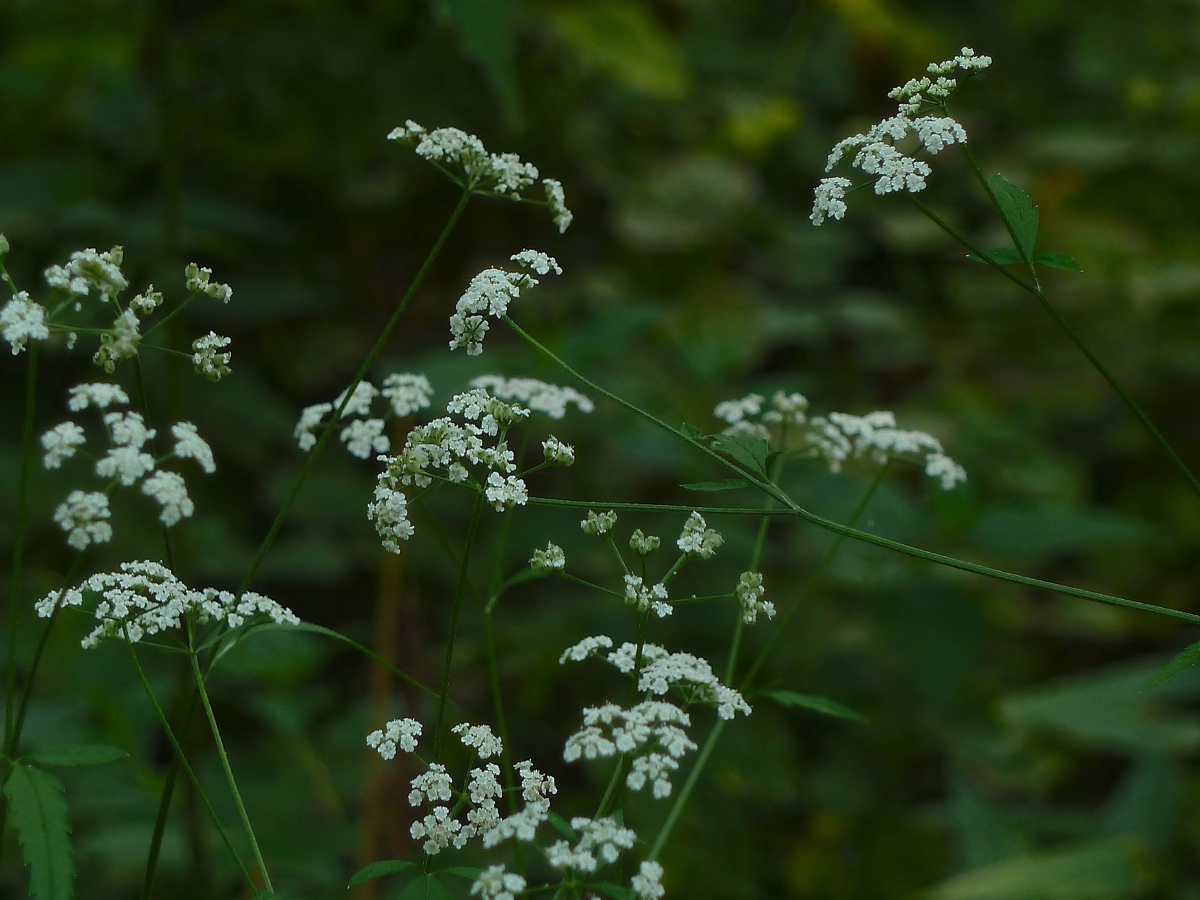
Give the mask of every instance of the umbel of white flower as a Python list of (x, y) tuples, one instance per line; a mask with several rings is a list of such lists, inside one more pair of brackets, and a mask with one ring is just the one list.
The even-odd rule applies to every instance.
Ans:
[(465, 348), (468, 355), (481, 355), (484, 337), (490, 326), (485, 315), (498, 319), (506, 315), (509, 303), (540, 282), (532, 273), (544, 275), (552, 271), (560, 275), (562, 271), (553, 258), (539, 251), (525, 250), (509, 258), (525, 271), (511, 272), (495, 268), (485, 269), (474, 277), (456, 305), (455, 313), (450, 318), (451, 339), (449, 349)]
[[(957, 88), (957, 81), (949, 75), (957, 70), (969, 76), (988, 67), (992, 61), (989, 56), (976, 56), (972, 48), (964, 47), (957, 57), (928, 66), (929, 77), (914, 79), (892, 90), (888, 96), (898, 101), (898, 113), (879, 122), (865, 132), (848, 137), (836, 144), (828, 156), (825, 172), (829, 172), (853, 151), (851, 166), (874, 178), (874, 192), (880, 194), (904, 191), (915, 193), (924, 189), (932, 169), (928, 164), (896, 146), (912, 136), (914, 151), (924, 150), (933, 156), (952, 144), (966, 144), (967, 136), (961, 124), (944, 114), (949, 100)], [(842, 219), (847, 211), (845, 197), (852, 184), (848, 178), (834, 176), (822, 180), (816, 188), (811, 220), (818, 227), (828, 218)], [(933, 114), (919, 115), (923, 111)]]
[(105, 638), (118, 638), (134, 643), (181, 626), (185, 620), (197, 624), (218, 623), (229, 629), (238, 628), (255, 620), (296, 625), (301, 621), (289, 609), (262, 595), (249, 591), (239, 596), (211, 588), (192, 590), (164, 566), (154, 561), (136, 561), (121, 564), (120, 571), (93, 575), (76, 588), (50, 592), (34, 605), (39, 617), (48, 618), (57, 608), (82, 606), (88, 594), (100, 595), (93, 614), (99, 623), (80, 643), (85, 649), (93, 647)]
[[(383, 433), (388, 417), (405, 417), (429, 406), (433, 388), (425, 375), (404, 373), (386, 376), (379, 389), (365, 379), (357, 385), (347, 401), (345, 390), (332, 402), (319, 403), (305, 408), (294, 430), (294, 435), (301, 450), (310, 451), (317, 441), (316, 429), (325, 422), (327, 417), (345, 403), (338, 421), (346, 423), (338, 436), (351, 454), (361, 459), (367, 459), (373, 454), (386, 453), (390, 448), (390, 439)], [(382, 416), (371, 416), (371, 408), (377, 398), (382, 398), (389, 404)]]
[[(497, 154), (488, 152), (478, 137), (453, 127), (428, 130), (410, 119), (405, 125), (394, 129), (387, 135), (388, 139), (412, 144), (418, 156), (430, 161), (465, 190), (522, 200), (522, 192), (537, 182), (539, 175), (538, 169), (512, 153)], [(542, 180), (545, 196), (544, 204), (549, 208), (560, 233), (565, 232), (574, 216), (565, 204), (565, 196), (561, 182), (547, 178)]]

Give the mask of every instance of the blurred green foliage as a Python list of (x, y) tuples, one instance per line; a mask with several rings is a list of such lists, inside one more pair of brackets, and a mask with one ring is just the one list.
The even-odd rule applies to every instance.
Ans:
[[(1044, 247), (1072, 254), (1085, 274), (1046, 273), (1046, 289), (1193, 466), (1200, 465), (1200, 425), (1191, 402), (1200, 387), (1200, 6), (1102, 0), (729, 2), (714, 0), (435, 0), (425, 3), (240, 0), (8, 0), (0, 5), (0, 215), (17, 284), (29, 287), (73, 249), (124, 244), (130, 283), (181, 291), (183, 264), (195, 259), (236, 290), (228, 308), (198, 306), (178, 334), (211, 328), (234, 337), (234, 375), (215, 386), (155, 361), (147, 369), (153, 401), (165, 420), (192, 419), (217, 450), (218, 473), (193, 489), (198, 515), (180, 530), (182, 578), (233, 588), (302, 461), (290, 434), (300, 408), (341, 391), (441, 228), (455, 194), (433, 171), (382, 138), (405, 119), (477, 132), (492, 150), (516, 151), (565, 184), (576, 225), (560, 238), (539, 210), (499, 203), (473, 205), (376, 373), (426, 371), (443, 401), (478, 373), (562, 378), (498, 328), (480, 359), (445, 354), (447, 315), (472, 274), (529, 245), (554, 254), (567, 272), (514, 308), (515, 318), (589, 376), (669, 421), (715, 429), (714, 403), (755, 390), (802, 390), (818, 411), (896, 409), (900, 423), (934, 432), (971, 475), (966, 488), (941, 496), (899, 471), (866, 512), (871, 530), (1024, 573), (1196, 610), (1198, 503), (1097, 375), (1026, 296), (967, 259), (902, 200), (855, 194), (847, 220), (813, 229), (807, 215), (829, 146), (890, 110), (885, 91), (968, 44), (996, 61), (954, 101), (983, 167), (1025, 187), (1040, 206)], [(1175, 623), (993, 583), (848, 543), (770, 663), (770, 688), (830, 697), (866, 715), (868, 725), (754, 699), (755, 716), (727, 730), (692, 810), (664, 856), (668, 897), (1200, 898), (1197, 677), (1139, 693), (1153, 669), (1197, 636)], [(356, 656), (315, 636), (275, 634), (243, 645), (214, 675), (214, 694), (275, 881), (288, 898), (336, 897), (361, 863), (411, 855), (403, 760), (385, 769), (369, 758), (362, 736), (393, 713), (424, 713), (422, 697), (383, 679)], [(468, 513), (460, 498), (436, 491), (415, 517), (420, 538), (398, 563), (383, 559), (364, 514), (374, 467), (332, 452), (322, 462), (254, 586), (312, 620), (365, 642), (426, 683), (437, 677), (454, 560)], [(128, 762), (64, 772), (82, 897), (128, 897), (138, 887), (168, 748), (119, 648), (79, 653), (80, 619), (55, 632), (27, 727), (27, 748), (97, 740), (129, 750)], [(557, 582), (535, 582), (505, 597), (496, 615), (516, 758), (534, 757), (567, 789), (601, 785), (606, 773), (557, 761), (580, 708), (611, 688), (556, 665), (560, 649), (591, 632), (626, 636), (627, 616)], [(535, 492), (574, 498), (689, 502), (676, 485), (726, 476), (612, 407), (555, 430), (578, 447), (580, 464), (530, 483)], [(237, 878), (193, 793), (180, 791), (160, 868), (161, 897), (228, 897)], [(938, 156), (926, 201), (988, 247), (1003, 235), (959, 158)], [(49, 515), (68, 484), (69, 471), (36, 474), (27, 604), (60, 579), (68, 557)], [(765, 570), (769, 597), (784, 607), (830, 543), (830, 535), (795, 524), (772, 526)], [(606, 572), (569, 513), (516, 516), (504, 551), (511, 571), (552, 538), (584, 569)], [(790, 477), (792, 495), (814, 511), (844, 520), (866, 488), (868, 472), (831, 477), (814, 464)], [(454, 700), (474, 722), (491, 717), (475, 609), (459, 648)], [(700, 606), (675, 615), (669, 643), (703, 651), (720, 667), (733, 611)], [(143, 509), (126, 510), (96, 570), (155, 553), (159, 541)], [(23, 358), (2, 363), (0, 471), (15, 472)], [(39, 426), (58, 423), (81, 357), (47, 352)], [(725, 548), (703, 574), (731, 584), (753, 535), (731, 519)], [(212, 755), (197, 731), (190, 746), (221, 812), (233, 820)], [(172, 660), (151, 658), (150, 675), (168, 707), (183, 696)], [(10, 544), (16, 479), (0, 478), (0, 540)], [(621, 523), (672, 537), (682, 522), (650, 515)], [(0, 894), (19, 896), (24, 880), (8, 847)], [(18, 652), (28, 662), (37, 632), (26, 620)]]

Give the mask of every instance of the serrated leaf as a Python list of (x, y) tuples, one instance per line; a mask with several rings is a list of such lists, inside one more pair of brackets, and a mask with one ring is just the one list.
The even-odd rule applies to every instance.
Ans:
[(114, 746), (102, 744), (82, 743), (63, 747), (47, 748), (26, 754), (25, 758), (44, 766), (74, 767), (100, 765), (119, 761), (128, 757), (128, 752)]
[(1143, 690), (1149, 690), (1175, 677), (1190, 668), (1200, 663), (1200, 641), (1188, 646), (1156, 671), (1149, 680)]
[(1050, 268), (1073, 273), (1081, 273), (1083, 270), (1075, 260), (1067, 254), (1050, 251), (1045, 251), (1037, 254), (1034, 259), (1035, 262)]
[(870, 721), (862, 714), (851, 708), (826, 697), (814, 695), (810, 695), (788, 690), (775, 690), (764, 692), (765, 696), (788, 708), (802, 708), (832, 717), (845, 719), (866, 724)]
[(715, 449), (729, 456), (749, 469), (759, 474), (766, 476), (766, 469), (769, 452), (769, 445), (767, 441), (761, 438), (740, 434), (718, 436), (714, 444)]
[(747, 488), (753, 486), (745, 478), (733, 477), (719, 481), (707, 481), (683, 484), (679, 486), (686, 490), (705, 492), (717, 492)]
[(699, 440), (705, 436), (704, 432), (695, 426), (685, 422), (681, 424), (679, 431), (684, 436), (695, 440)]
[(58, 777), (18, 760), (2, 790), (9, 799), (11, 816), (24, 852), (25, 865), (30, 869), (30, 896), (38, 900), (72, 900), (74, 869), (70, 840), (70, 831), (63, 785)]
[(968, 258), (978, 262), (984, 263), (989, 260), (1003, 266), (1017, 264), (1024, 261), (1020, 253), (1012, 247), (999, 247), (983, 250), (982, 255), (973, 253), (968, 254)]
[(361, 869), (353, 875), (347, 885), (348, 889), (371, 880), (419, 867), (413, 862), (401, 860), (384, 860), (372, 863)]
[(1032, 260), (1039, 224), (1039, 211), (1027, 193), (996, 173), (988, 182), (1003, 215), (1016, 238), (1017, 246), (1025, 260)]
[(409, 882), (397, 897), (397, 900), (455, 900), (455, 895), (432, 874), (426, 874), (418, 877)]

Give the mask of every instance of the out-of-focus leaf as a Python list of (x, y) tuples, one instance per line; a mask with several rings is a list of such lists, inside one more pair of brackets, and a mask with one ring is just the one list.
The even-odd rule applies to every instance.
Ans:
[(55, 776), (23, 762), (16, 762), (3, 789), (9, 800), (11, 817), (24, 852), (25, 863), (30, 872), (30, 895), (37, 900), (71, 900), (73, 893), (74, 866), (70, 841), (70, 831), (63, 785)]
[(1047, 560), (1066, 554), (1082, 552), (1113, 545), (1126, 545), (1154, 540), (1160, 531), (1154, 524), (1112, 511), (1096, 509), (1025, 509), (996, 507), (986, 513), (970, 533), (970, 540), (979, 547), (989, 552), (1031, 560)]
[(418, 868), (415, 863), (403, 860), (384, 860), (372, 863), (361, 869), (352, 876), (347, 885), (347, 889), (378, 878)]
[(445, 874), (464, 879), (471, 880), (476, 879), (483, 870), (481, 867), (459, 866), (455, 866), (440, 870), (437, 874)]
[(590, 889), (603, 896), (613, 898), (613, 900), (635, 900), (638, 896), (630, 889), (614, 883), (606, 882), (594, 883), (588, 885)]
[(1155, 687), (1180, 674), (1200, 662), (1200, 642), (1195, 642), (1176, 655), (1154, 673), (1143, 689), (1148, 690)]
[(120, 748), (103, 744), (80, 743), (73, 745), (43, 749), (26, 754), (26, 758), (41, 765), (70, 767), (99, 765), (118, 761), (127, 758), (129, 754)]
[(967, 254), (969, 259), (979, 262), (985, 262), (984, 257), (999, 265), (1007, 266), (1023, 262), (1023, 258), (1018, 251), (1010, 247), (1000, 247), (984, 250), (982, 255), (973, 253)]
[(1017, 245), (1026, 261), (1032, 259), (1039, 226), (1039, 212), (1029, 196), (1020, 188), (1009, 182), (997, 173), (988, 182), (1003, 215), (1016, 238)]
[(420, 876), (409, 882), (401, 893), (397, 896), (397, 900), (455, 900), (455, 894), (438, 880), (435, 875), (429, 874)]
[(1035, 262), (1050, 268), (1073, 273), (1081, 273), (1083, 270), (1075, 260), (1067, 254), (1051, 251), (1044, 251), (1037, 254), (1034, 258)]
[(446, 9), (458, 35), (464, 52), (480, 65), (511, 124), (519, 123), (522, 116), (522, 108), (515, 64), (516, 42), (513, 0), (444, 0)]
[(753, 486), (748, 481), (738, 476), (720, 481), (708, 481), (688, 483), (680, 485), (682, 489), (703, 492), (719, 492), (740, 489)]
[(1123, 841), (1106, 841), (1059, 852), (1023, 856), (999, 862), (962, 874), (934, 888), (928, 896), (934, 900), (1066, 900), (1123, 900), (1135, 895), (1142, 883), (1130, 844)]
[(804, 694), (788, 690), (765, 691), (763, 695), (786, 707), (807, 709), (828, 716), (850, 720), (866, 724), (870, 721), (864, 715), (845, 705), (826, 697)]

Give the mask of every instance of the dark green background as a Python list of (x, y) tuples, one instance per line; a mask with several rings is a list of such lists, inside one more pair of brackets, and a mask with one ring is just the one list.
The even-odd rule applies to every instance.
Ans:
[[(493, 151), (515, 151), (564, 183), (576, 224), (560, 238), (542, 210), (500, 202), (474, 202), (373, 376), (425, 370), (443, 402), (477, 373), (564, 379), (497, 327), (480, 359), (445, 353), (448, 314), (471, 275), (527, 246), (551, 252), (566, 270), (512, 307), (515, 318), (592, 378), (668, 420), (715, 430), (714, 403), (753, 390), (802, 390), (817, 411), (895, 409), (902, 423), (935, 433), (970, 474), (968, 486), (946, 496), (899, 470), (865, 516), (877, 532), (1001, 567), (1150, 602), (1196, 608), (1197, 501), (1113, 394), (1029, 297), (974, 263), (899, 198), (854, 194), (846, 220), (814, 230), (807, 217), (829, 146), (893, 110), (885, 92), (968, 44), (996, 62), (954, 100), (982, 166), (1024, 186), (1042, 208), (1042, 248), (1071, 253), (1085, 274), (1046, 273), (1045, 288), (1193, 466), (1200, 464), (1195, 398), (1200, 381), (1200, 9), (1195, 3), (1045, 2), (454, 0), (443, 2), (38, 2), (0, 4), (0, 229), (10, 240), (9, 272), (37, 295), (41, 270), (79, 248), (122, 244), (134, 291), (150, 282), (179, 298), (185, 262), (206, 264), (236, 292), (230, 306), (200, 305), (173, 332), (180, 345), (211, 328), (234, 337), (233, 375), (214, 387), (176, 366), (149, 365), (162, 424), (189, 418), (216, 447), (219, 473), (192, 486), (199, 511), (178, 533), (185, 581), (234, 588), (302, 460), (290, 435), (301, 406), (330, 399), (346, 384), (454, 207), (455, 188), (384, 135), (407, 118), (477, 132)], [(867, 714), (867, 727), (756, 702), (755, 716), (729, 731), (665, 859), (668, 897), (1053, 898), (1200, 897), (1197, 678), (1139, 695), (1148, 673), (1198, 635), (1170, 622), (937, 570), (866, 546), (847, 545), (797, 618), (770, 667), (776, 686), (830, 696)], [(218, 708), (278, 887), (292, 898), (338, 897), (351, 871), (372, 859), (413, 856), (404, 797), (411, 766), (371, 764), (362, 736), (391, 715), (425, 708), (335, 644), (281, 636), (247, 644), (214, 678)], [(383, 558), (363, 513), (376, 469), (333, 451), (320, 465), (255, 585), (303, 616), (376, 646), (421, 680), (436, 680), (454, 570), (433, 523), (457, 546), (465, 523), (464, 499), (437, 494), (399, 568)], [(81, 617), (58, 630), (36, 694), (25, 746), (100, 739), (129, 749), (132, 762), (66, 774), (83, 898), (134, 896), (168, 749), (119, 648), (80, 653)], [(563, 814), (586, 812), (607, 774), (559, 761), (580, 706), (613, 697), (618, 685), (598, 668), (559, 669), (557, 653), (590, 632), (629, 636), (629, 614), (559, 582), (537, 582), (504, 598), (497, 615), (518, 760), (529, 756), (559, 777)], [(676, 484), (724, 476), (694, 454), (606, 405), (553, 429), (579, 449), (576, 468), (531, 479), (533, 493), (589, 499), (690, 502)], [(243, 896), (196, 799), (184, 791), (163, 857), (162, 897)], [(1003, 234), (958, 154), (938, 156), (925, 200), (986, 246)], [(785, 608), (831, 539), (806, 525), (773, 527), (765, 569), (768, 596)], [(60, 580), (69, 558), (48, 516), (69, 485), (64, 473), (38, 474), (26, 604)], [(507, 571), (554, 538), (584, 572), (613, 579), (568, 512), (516, 516)], [(865, 468), (832, 478), (816, 464), (795, 467), (792, 495), (813, 510), (844, 518), (869, 482)], [(732, 610), (708, 605), (678, 613), (659, 639), (722, 661)], [(477, 608), (467, 612), (454, 697), (475, 722), (490, 718)], [(94, 571), (160, 552), (145, 508), (119, 509), (114, 544), (88, 561)], [(40, 428), (63, 420), (66, 387), (93, 377), (84, 354), (44, 353)], [(732, 586), (749, 550), (749, 525), (728, 521), (724, 551), (690, 573), (700, 592)], [(3, 471), (15, 473), (24, 356), (0, 367)], [(191, 748), (228, 822), (234, 821), (208, 746), (197, 736)], [(622, 516), (620, 531), (641, 527), (673, 540), (679, 518)], [(0, 479), (0, 533), (10, 545), (16, 478)], [(0, 893), (24, 891), (10, 844)], [(159, 657), (155, 683), (169, 700), (179, 675)], [(661, 808), (636, 806), (634, 824), (653, 835)], [(37, 628), (25, 618), (20, 659), (30, 656)]]

